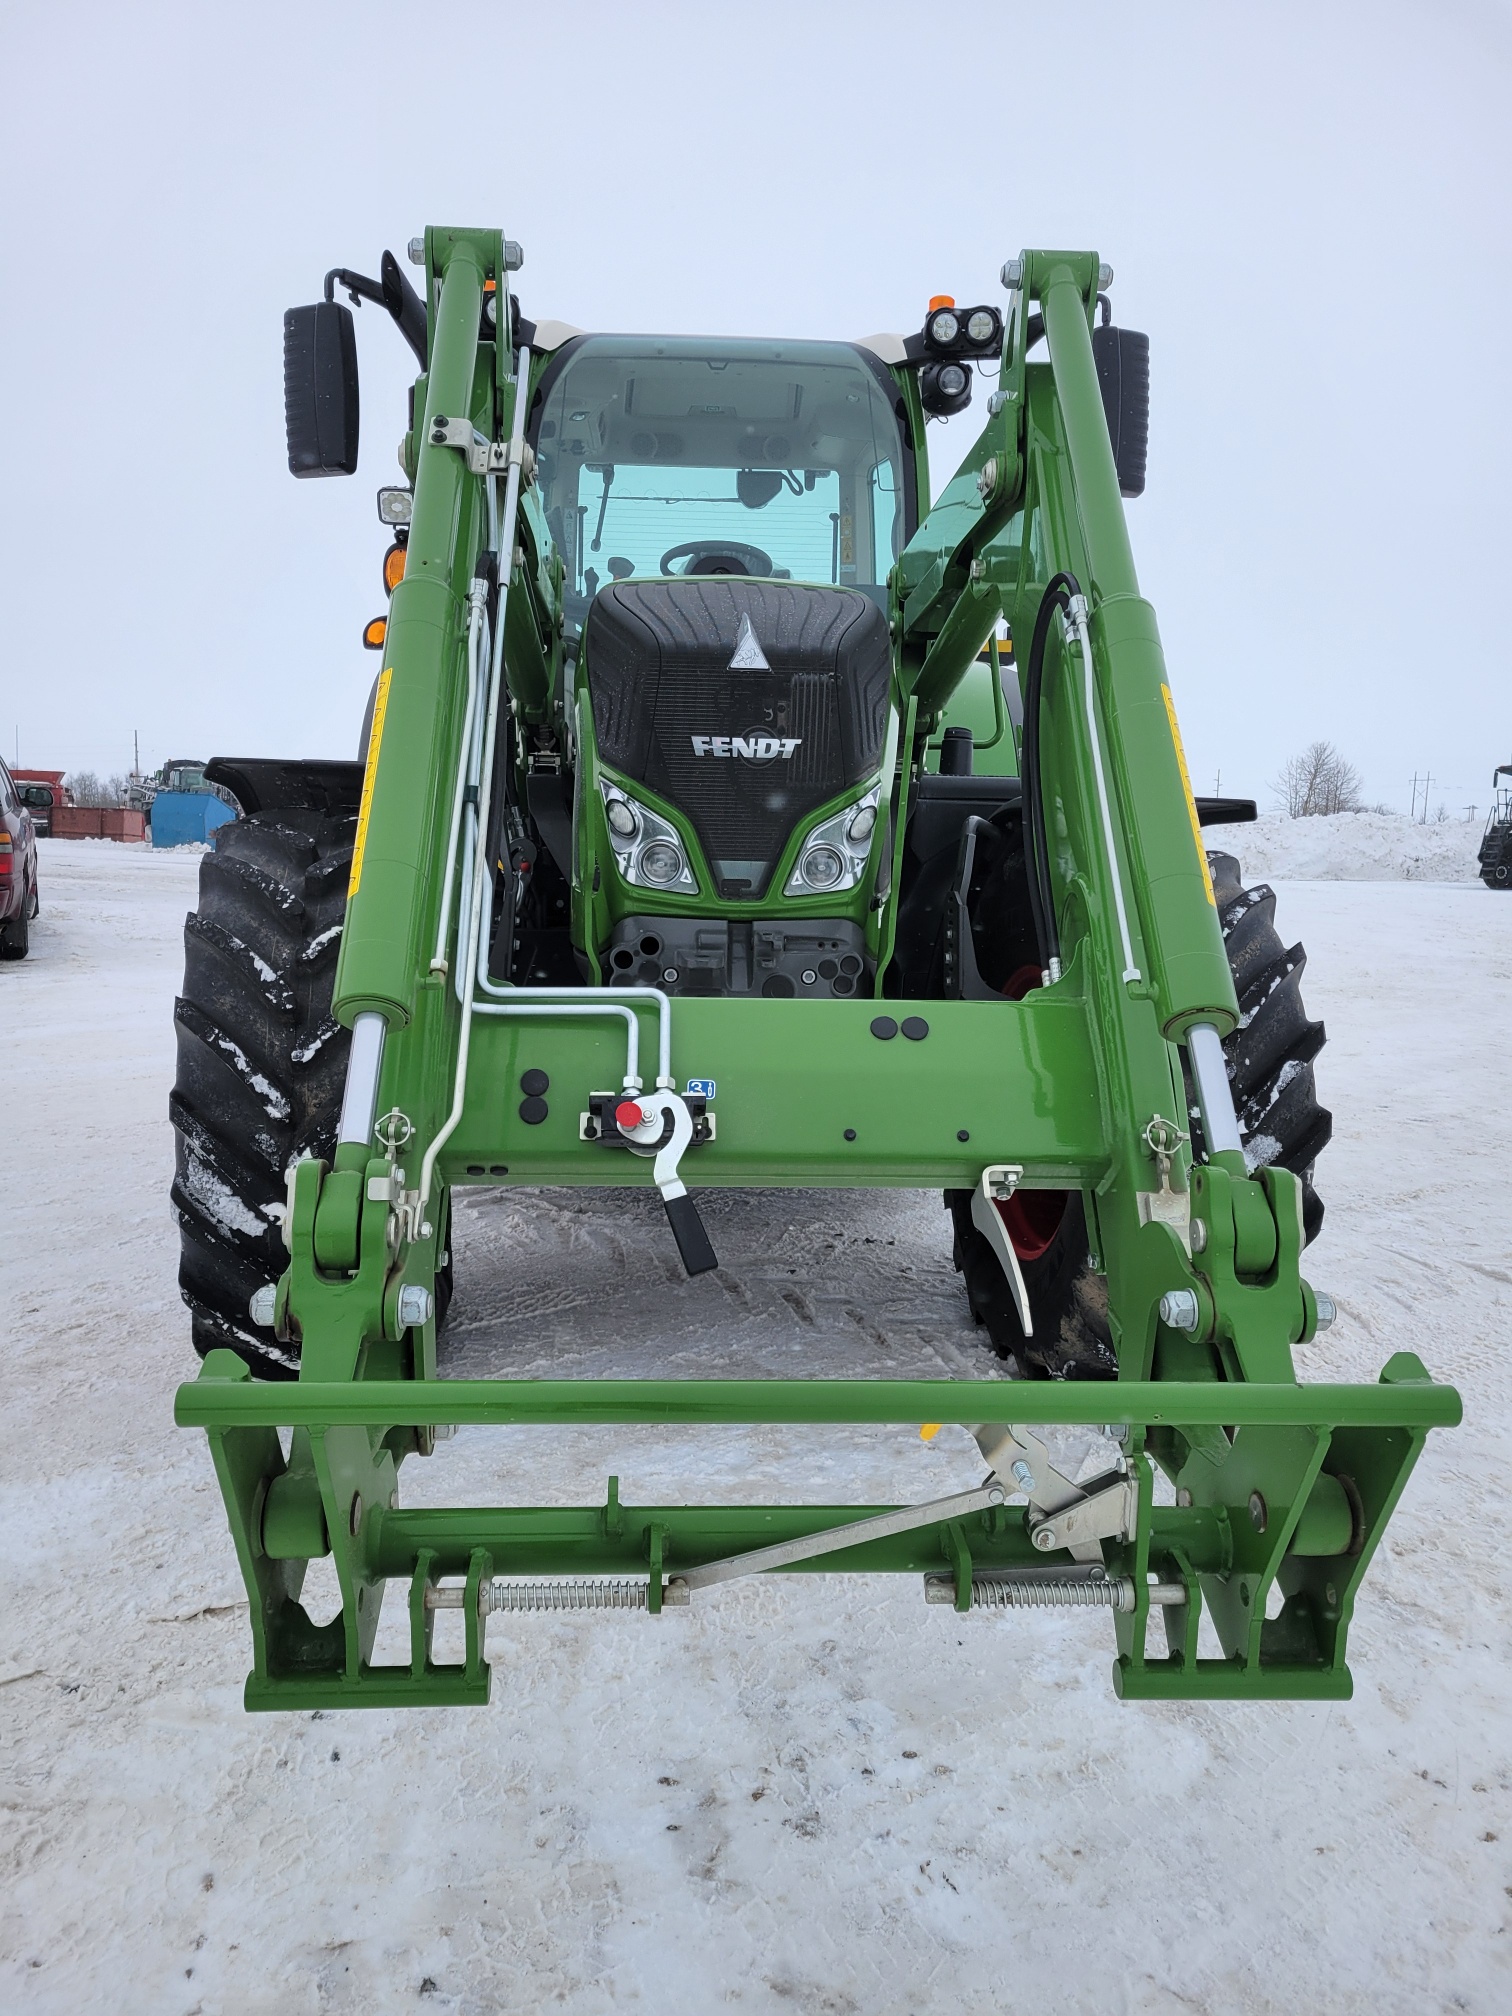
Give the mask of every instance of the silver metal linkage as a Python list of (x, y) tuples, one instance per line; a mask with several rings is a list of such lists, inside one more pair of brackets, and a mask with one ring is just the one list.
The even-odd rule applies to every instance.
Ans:
[(1213, 1025), (1199, 1022), (1188, 1031), (1186, 1039), (1203, 1136), (1210, 1154), (1226, 1151), (1242, 1152), (1242, 1142), (1220, 1036)]
[(371, 1149), (386, 1028), (385, 1017), (375, 1012), (362, 1012), (355, 1018), (337, 1136), (338, 1145), (349, 1143)]

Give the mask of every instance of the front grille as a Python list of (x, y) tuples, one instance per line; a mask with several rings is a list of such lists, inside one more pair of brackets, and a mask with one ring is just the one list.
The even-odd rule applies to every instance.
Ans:
[[(724, 893), (760, 896), (793, 826), (844, 790), (874, 776), (882, 756), (891, 661), (886, 621), (872, 600), (852, 590), (714, 578), (616, 584), (596, 597), (584, 632), (588, 683), (600, 755), (607, 764), (679, 806), (690, 819)], [(768, 662), (767, 669), (731, 666), (743, 615)], [(724, 753), (724, 744), (761, 742), (785, 745), (774, 753)]]

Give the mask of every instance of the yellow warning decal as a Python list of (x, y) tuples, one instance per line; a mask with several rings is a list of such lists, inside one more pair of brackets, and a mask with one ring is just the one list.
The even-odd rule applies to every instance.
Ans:
[(374, 709), (353, 852), (348, 894), (350, 900), (359, 889), (376, 772), (382, 736), (392, 668), (386, 666), (380, 675), (375, 692)]
[(1216, 909), (1216, 901), (1198, 815), (1171, 691), (1163, 682), (1162, 691), (1188, 811), (1196, 844), (1198, 859), (1208, 902)]

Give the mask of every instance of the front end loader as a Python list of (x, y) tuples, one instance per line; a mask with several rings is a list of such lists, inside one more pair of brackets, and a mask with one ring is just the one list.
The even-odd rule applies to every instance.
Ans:
[[(1431, 1426), (1458, 1422), (1459, 1398), (1402, 1350), (1369, 1387), (1298, 1381), (1296, 1358), (1335, 1313), (1300, 1268), (1322, 1213), (1311, 1175), (1330, 1128), (1312, 1079), (1323, 1032), (1301, 1005), (1302, 952), (1276, 936), (1272, 898), (1201, 834), (1254, 808), (1193, 797), (1153, 610), (1139, 592), (1123, 501), (1144, 488), (1149, 345), (1111, 320), (1110, 274), (1093, 252), (1029, 251), (1003, 268), (1007, 309), (936, 300), (918, 333), (844, 342), (612, 336), (527, 319), (511, 289), (520, 249), (495, 231), (433, 228), (411, 245), (423, 296), (386, 253), (380, 281), (341, 269), (284, 324), (289, 466), (305, 479), (355, 470), (359, 416), (353, 300), (386, 308), (418, 359), (398, 484), (379, 491), (389, 608), (367, 627), (379, 666), (358, 763), (221, 758), (207, 772), (242, 808), (205, 858), (178, 1013), (176, 1213), (200, 1376), (178, 1392), (177, 1420), (206, 1430), (251, 1602), (253, 1710), (479, 1703), (488, 1699), (487, 1618), (500, 1611), (615, 1608), (665, 1615), (752, 1573), (906, 1573), (956, 1612), (1067, 1603), (1111, 1612), (1122, 1698), (1346, 1698), (1346, 1634), (1361, 1579)], [(998, 1379), (472, 1379), (438, 1376), (437, 1335), (451, 1292), (451, 1199), (461, 1185), (654, 1188), (688, 1274), (718, 1266), (696, 1199), (718, 1186), (935, 1189), (972, 1316), (1017, 1376)], [(626, 1506), (614, 1483), (581, 1507), (406, 1505), (399, 1476), (457, 1424), (682, 1425), (692, 1486), (704, 1423), (872, 1423), (973, 1437), (986, 1469), (979, 1487), (921, 1504)], [(982, 433), (932, 504), (926, 424), (965, 409), (979, 373), (993, 383)], [(1062, 1473), (1041, 1429), (1103, 1427), (1108, 1461), (1090, 1481)], [(343, 1606), (318, 1626), (299, 1600), (310, 1561), (332, 1557)], [(373, 1663), (383, 1601), (407, 1604), (409, 1659)], [(463, 1612), (465, 1656), (437, 1657), (435, 1616)]]

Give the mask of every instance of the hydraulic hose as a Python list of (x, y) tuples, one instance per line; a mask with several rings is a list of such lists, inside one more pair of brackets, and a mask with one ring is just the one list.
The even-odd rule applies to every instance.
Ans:
[(1054, 612), (1068, 610), (1071, 598), (1083, 592), (1074, 574), (1059, 571), (1047, 585), (1037, 613), (1028, 664), (1022, 738), (1023, 803), (1026, 832), (1026, 866), (1031, 909), (1045, 986), (1061, 977), (1060, 945), (1051, 889), (1040, 757), (1041, 703), (1044, 657)]

